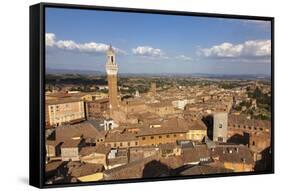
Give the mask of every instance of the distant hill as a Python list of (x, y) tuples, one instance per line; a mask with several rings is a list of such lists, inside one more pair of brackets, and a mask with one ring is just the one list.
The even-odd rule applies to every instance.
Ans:
[(47, 68), (46, 70), (46, 74), (71, 74), (88, 75), (101, 76), (105, 75), (105, 72), (101, 71), (87, 70), (80, 70), (72, 69), (74, 70), (70, 69), (61, 69)]
[(125, 77), (180, 77), (199, 78), (209, 79), (218, 80), (263, 80), (270, 81), (271, 77), (270, 75), (262, 74), (216, 74), (198, 73), (183, 74), (179, 73), (160, 73), (162, 74), (157, 73), (153, 74), (154, 73), (140, 73), (136, 74), (128, 73), (121, 73), (118, 75)]
[[(216, 74), (196, 73), (185, 74), (177, 73), (119, 73), (119, 76), (124, 77), (183, 77), (198, 78), (202, 78), (216, 80), (214, 79), (221, 80), (263, 80), (270, 81), (271, 77), (270, 75), (262, 74)], [(46, 70), (46, 74), (55, 74), (59, 75), (66, 74), (76, 75), (93, 76), (104, 76), (106, 75), (105, 71), (84, 70), (68, 69), (59, 69), (47, 68)]]

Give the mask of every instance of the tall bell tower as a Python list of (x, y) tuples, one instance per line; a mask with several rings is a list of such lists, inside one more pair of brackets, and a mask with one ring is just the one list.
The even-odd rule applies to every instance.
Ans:
[(118, 67), (116, 63), (115, 56), (115, 52), (111, 45), (110, 46), (107, 52), (107, 56), (106, 69), (108, 82), (109, 96), (109, 105), (111, 113), (114, 109), (116, 109), (118, 105), (118, 101), (117, 94), (118, 93), (117, 88), (117, 77)]

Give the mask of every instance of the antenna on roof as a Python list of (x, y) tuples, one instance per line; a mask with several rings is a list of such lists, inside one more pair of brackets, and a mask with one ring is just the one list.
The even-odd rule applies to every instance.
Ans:
[(113, 50), (112, 44), (109, 45), (109, 50)]

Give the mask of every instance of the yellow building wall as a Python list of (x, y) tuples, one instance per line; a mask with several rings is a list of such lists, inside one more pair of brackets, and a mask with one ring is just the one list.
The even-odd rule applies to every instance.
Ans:
[(250, 164), (236, 163), (225, 162), (224, 165), (225, 168), (233, 170), (235, 172), (246, 172), (253, 171), (253, 165)]
[(106, 155), (104, 154), (95, 153), (94, 155), (87, 156), (81, 157), (81, 161), (83, 162), (95, 164), (104, 164), (102, 165), (106, 166)]
[(86, 95), (81, 97), (83, 99), (81, 100), (88, 101), (93, 101), (93, 96), (89, 94)]
[(133, 141), (129, 141), (119, 142), (106, 142), (105, 144), (111, 147), (112, 148), (123, 148), (132, 147), (139, 146), (139, 141), (137, 140)]
[[(168, 143), (173, 143), (177, 141), (178, 140), (185, 140), (186, 138), (185, 134), (183, 133), (174, 133), (176, 134), (171, 134), (155, 135), (143, 136), (139, 137), (139, 142), (141, 147), (142, 146), (156, 145)], [(142, 138), (145, 137), (145, 139)], [(151, 138), (152, 137), (154, 138)]]
[(47, 157), (54, 157), (56, 153), (55, 151), (55, 147), (52, 145), (46, 145), (46, 153)]
[(186, 133), (186, 139), (189, 140), (198, 141), (202, 141), (202, 140), (206, 135), (207, 137), (207, 131), (205, 130), (188, 130), (190, 131)]
[(94, 181), (98, 181), (103, 179), (103, 173), (95, 173), (93, 174), (81, 177), (78, 178), (79, 181), (84, 182)]
[[(207, 135), (207, 131), (205, 130), (190, 130), (189, 132), (185, 133), (172, 133), (168, 134), (156, 135), (140, 136), (139, 139), (140, 146), (159, 145), (159, 144), (172, 143), (176, 142), (178, 140), (184, 140), (201, 141)], [(145, 137), (145, 139), (142, 138)], [(151, 138), (152, 137), (154, 138)]]

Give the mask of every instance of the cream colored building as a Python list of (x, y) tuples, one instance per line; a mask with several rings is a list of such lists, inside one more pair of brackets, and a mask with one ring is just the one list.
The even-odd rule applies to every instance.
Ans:
[(85, 119), (84, 101), (83, 101), (79, 99), (58, 99), (56, 100), (46, 100), (46, 113), (47, 111), (46, 117), (48, 117), (49, 118), (45, 120), (48, 121), (48, 122), (50, 126), (57, 126), (62, 125), (62, 124)]

